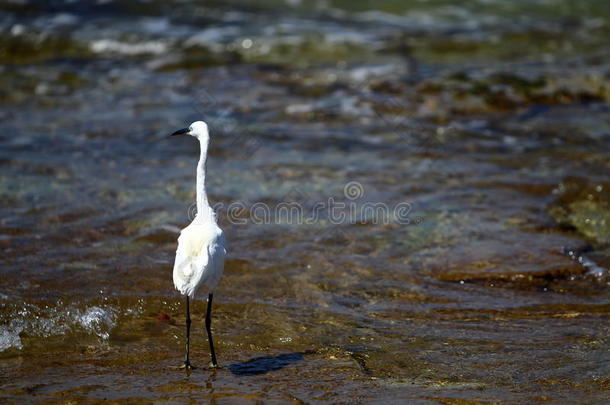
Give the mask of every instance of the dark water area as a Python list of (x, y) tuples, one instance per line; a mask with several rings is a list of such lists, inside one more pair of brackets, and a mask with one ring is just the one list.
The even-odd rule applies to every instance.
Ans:
[[(236, 403), (380, 403), (455, 404), (608, 403), (610, 386), (610, 3), (599, 1), (323, 1), (160, 1), (38, 2), (25, 0), (0, 2), (0, 402), (5, 403), (191, 402)], [(207, 188), (230, 245), (225, 274), (215, 295), (214, 333), (221, 369), (211, 371), (203, 321), (205, 295), (195, 301), (192, 362), (200, 367), (188, 375), (173, 368), (183, 359), (184, 304), (173, 287), (171, 274), (178, 232), (192, 220), (198, 145), (191, 139), (168, 139), (165, 135), (201, 118), (209, 123), (211, 138)], [(328, 209), (314, 215), (316, 203), (341, 202), (346, 216), (337, 218)], [(277, 212), (286, 202), (301, 208), (301, 221)]]

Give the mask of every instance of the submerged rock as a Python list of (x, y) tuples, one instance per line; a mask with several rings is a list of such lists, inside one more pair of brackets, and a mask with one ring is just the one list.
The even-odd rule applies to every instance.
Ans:
[(559, 196), (549, 209), (549, 213), (561, 226), (574, 229), (598, 245), (610, 245), (610, 184), (596, 183), (580, 178), (566, 178), (553, 192)]

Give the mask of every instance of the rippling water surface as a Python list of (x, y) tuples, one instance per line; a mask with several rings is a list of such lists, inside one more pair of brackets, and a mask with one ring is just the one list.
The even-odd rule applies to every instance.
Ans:
[[(610, 6), (600, 1), (376, 1), (294, 1), (166, 2), (33, 2), (3, 1), (0, 8), (0, 394), (3, 403), (98, 401), (214, 401), (221, 403), (344, 403), (403, 401), (414, 403), (605, 403), (610, 393), (609, 317), (610, 219)], [(172, 369), (183, 357), (184, 305), (172, 287), (171, 272), (178, 230), (192, 219), (197, 144), (191, 139), (167, 139), (164, 135), (196, 119), (206, 119), (212, 134), (208, 189), (231, 245), (224, 278), (215, 296), (215, 332), (221, 369), (210, 372), (203, 328), (204, 300), (195, 303), (194, 364), (203, 366), (188, 376)], [(260, 221), (262, 203), (276, 214), (278, 204), (298, 204), (309, 219), (317, 202), (344, 202), (348, 215), (338, 221), (325, 209), (312, 221), (298, 221), (282, 216)], [(361, 216), (367, 203), (390, 209), (383, 219), (375, 210)]]

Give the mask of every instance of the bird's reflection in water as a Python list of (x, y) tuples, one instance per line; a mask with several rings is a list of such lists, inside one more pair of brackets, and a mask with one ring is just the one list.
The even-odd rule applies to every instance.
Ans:
[(304, 355), (305, 353), (296, 352), (292, 353), (288, 353), (274, 356), (263, 356), (254, 358), (244, 362), (231, 364), (227, 367), (235, 376), (244, 376), (264, 374), (271, 371), (275, 371), (283, 368), (291, 364), (304, 360)]
[(216, 380), (216, 368), (212, 369), (208, 379), (205, 384), (207, 392), (208, 392), (209, 396), (209, 404), (211, 405), (215, 405), (217, 404), (216, 397), (214, 391), (214, 383)]

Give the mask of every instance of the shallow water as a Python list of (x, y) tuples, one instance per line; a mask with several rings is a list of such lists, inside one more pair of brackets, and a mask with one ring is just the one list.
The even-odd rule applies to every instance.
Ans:
[[(606, 403), (610, 389), (609, 321), (610, 301), (610, 53), (607, 48), (610, 8), (602, 2), (544, 1), (529, 2), (467, 1), (375, 2), (211, 2), (204, 7), (192, 2), (101, 2), (97, 4), (17, 2), (0, 5), (0, 200), (0, 397), (3, 403), (96, 401), (257, 403), (383, 403), (399, 399), (413, 403)], [(212, 136), (208, 189), (231, 247), (224, 278), (215, 296), (214, 329), (221, 370), (207, 370), (208, 352), (203, 330), (204, 294), (195, 305), (193, 362), (201, 367), (188, 376), (171, 368), (183, 358), (184, 306), (170, 282), (177, 232), (192, 219), (197, 145), (190, 139), (167, 139), (164, 135), (202, 117), (209, 123)], [(328, 208), (314, 215), (314, 206), (331, 201), (346, 204), (338, 221)], [(284, 203), (298, 204), (303, 209), (296, 219), (277, 209)], [(381, 204), (381, 211), (367, 210), (367, 204)]]

